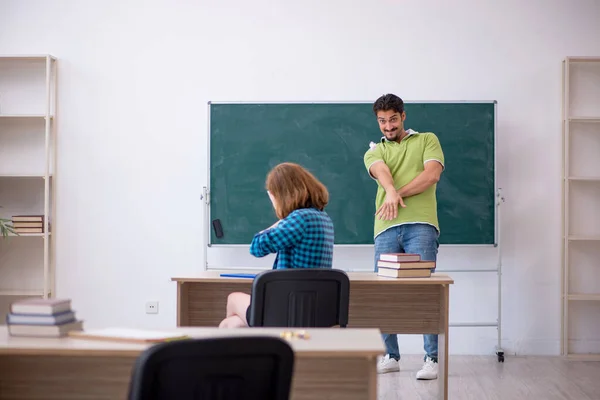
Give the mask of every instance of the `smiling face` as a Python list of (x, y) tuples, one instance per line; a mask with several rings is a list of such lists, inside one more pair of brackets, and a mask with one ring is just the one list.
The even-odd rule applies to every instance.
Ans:
[(380, 129), (383, 134), (387, 140), (392, 141), (400, 141), (405, 135), (403, 123), (407, 115), (404, 112), (400, 113), (392, 109), (388, 110), (381, 110), (377, 112), (377, 118)]
[(373, 105), (373, 110), (376, 116), (381, 131), (387, 140), (399, 142), (407, 135), (404, 129), (404, 121), (406, 117), (406, 113), (404, 111), (404, 103), (401, 98), (393, 94), (385, 94), (376, 100)]

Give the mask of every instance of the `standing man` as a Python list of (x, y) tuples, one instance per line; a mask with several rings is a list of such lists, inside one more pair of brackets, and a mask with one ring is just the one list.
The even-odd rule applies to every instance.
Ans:
[[(423, 133), (404, 129), (405, 114), (403, 100), (396, 95), (386, 94), (376, 100), (373, 107), (380, 129), (384, 136), (376, 145), (372, 144), (370, 149), (364, 154), (364, 162), (370, 176), (377, 181), (376, 210), (374, 226), (375, 256), (375, 272), (380, 254), (401, 252), (419, 254), (424, 261), (436, 261), (439, 243), (439, 227), (437, 215), (436, 185), (444, 168), (444, 155), (437, 136), (433, 133)], [(423, 367), (416, 375), (417, 379), (437, 379), (438, 371), (438, 335), (424, 334), (425, 363)], [(396, 334), (383, 334), (387, 354), (378, 362), (378, 373), (399, 371), (399, 362), (400, 356)]]

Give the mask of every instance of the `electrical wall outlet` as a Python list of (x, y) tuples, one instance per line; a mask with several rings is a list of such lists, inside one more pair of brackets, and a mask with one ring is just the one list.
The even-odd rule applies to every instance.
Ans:
[(159, 310), (158, 309), (159, 304), (158, 301), (148, 301), (146, 304), (146, 313), (149, 314), (158, 314)]

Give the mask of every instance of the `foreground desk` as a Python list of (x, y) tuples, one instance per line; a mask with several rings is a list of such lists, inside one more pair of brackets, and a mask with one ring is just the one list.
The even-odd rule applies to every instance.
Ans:
[[(375, 273), (359, 272), (348, 272), (350, 280), (349, 328), (378, 328), (384, 333), (411, 334), (440, 334), (438, 352), (439, 372), (438, 376), (439, 388), (439, 398), (447, 400), (448, 356), (448, 332), (449, 286), (455, 282), (447, 275), (436, 273), (430, 278), (405, 278), (399, 279), (380, 277)], [(226, 300), (229, 293), (238, 291), (250, 294), (253, 279), (220, 277), (220, 273), (251, 272), (261, 272), (255, 271), (209, 270), (192, 277), (176, 277), (171, 280), (177, 282), (177, 326), (199, 326), (216, 327), (225, 315)]]
[[(8, 336), (6, 326), (0, 326), (0, 399), (41, 400), (76, 400), (87, 399), (126, 400), (132, 367), (136, 359), (148, 345), (67, 338), (29, 338)], [(290, 340), (296, 358), (292, 383), (291, 400), (332, 399), (376, 400), (377, 393), (376, 357), (385, 350), (379, 329), (323, 329), (306, 329), (312, 336), (307, 340)], [(180, 328), (176, 330), (197, 338), (252, 335), (271, 335), (279, 337), (281, 329), (271, 328), (235, 329), (195, 328)]]

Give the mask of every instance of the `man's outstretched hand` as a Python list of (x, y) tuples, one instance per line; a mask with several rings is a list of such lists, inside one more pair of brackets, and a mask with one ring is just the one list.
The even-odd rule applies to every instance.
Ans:
[(406, 207), (401, 196), (397, 192), (394, 188), (393, 190), (387, 190), (384, 202), (376, 212), (376, 216), (380, 219), (387, 220), (392, 220), (396, 218), (398, 214), (398, 206)]

